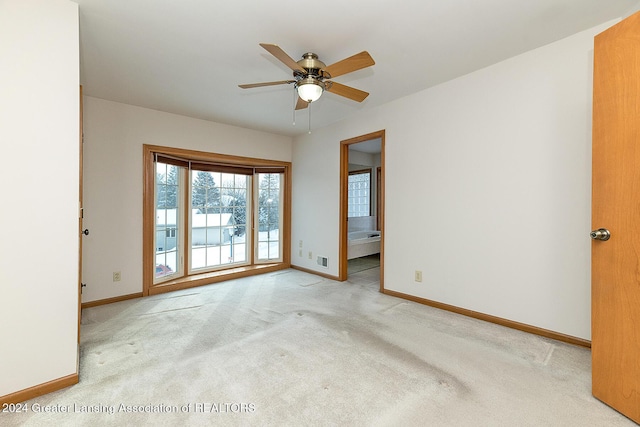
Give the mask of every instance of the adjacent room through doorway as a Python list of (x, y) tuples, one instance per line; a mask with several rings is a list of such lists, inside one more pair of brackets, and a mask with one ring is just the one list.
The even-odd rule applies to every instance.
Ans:
[(341, 246), (340, 279), (345, 280), (353, 274), (372, 269), (379, 269), (380, 291), (383, 287), (384, 195), (384, 130), (340, 142), (341, 144)]

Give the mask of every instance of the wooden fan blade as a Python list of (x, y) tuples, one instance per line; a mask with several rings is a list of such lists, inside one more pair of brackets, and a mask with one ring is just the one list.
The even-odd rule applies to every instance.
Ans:
[(258, 87), (269, 86), (295, 83), (295, 80), (287, 80), (283, 81), (278, 81), (268, 82), (249, 84), (245, 84), (237, 85), (241, 88), (245, 89)]
[(302, 98), (298, 97), (296, 105), (295, 110), (298, 110), (307, 108), (309, 104), (308, 102), (303, 100)]
[(364, 51), (328, 66), (324, 69), (332, 78), (358, 70), (374, 65), (374, 61), (368, 52)]
[(362, 102), (370, 93), (348, 86), (335, 82), (332, 82), (326, 90), (330, 92), (353, 100), (358, 102)]
[(260, 46), (266, 50), (279, 60), (290, 68), (295, 71), (299, 71), (306, 74), (306, 70), (302, 67), (285, 52), (277, 45), (273, 44), (260, 43)]

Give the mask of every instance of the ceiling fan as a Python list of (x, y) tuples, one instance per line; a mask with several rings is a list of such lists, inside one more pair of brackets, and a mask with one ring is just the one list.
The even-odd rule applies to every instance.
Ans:
[(288, 80), (238, 85), (242, 89), (285, 84), (294, 84), (298, 94), (295, 110), (306, 108), (312, 102), (317, 101), (325, 90), (361, 103), (370, 93), (332, 81), (330, 79), (371, 66), (375, 64), (368, 52), (364, 51), (328, 66), (318, 59), (317, 55), (311, 52), (305, 53), (299, 61), (295, 61), (277, 45), (273, 44), (259, 43), (262, 47), (287, 66), (293, 70), (293, 80)]

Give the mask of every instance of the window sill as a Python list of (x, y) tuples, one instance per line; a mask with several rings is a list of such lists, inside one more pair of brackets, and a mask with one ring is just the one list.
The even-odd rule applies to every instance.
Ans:
[(150, 287), (148, 295), (154, 295), (184, 289), (201, 286), (249, 276), (272, 272), (290, 268), (290, 265), (285, 263), (271, 263), (269, 264), (263, 264), (239, 267), (192, 275), (156, 284)]

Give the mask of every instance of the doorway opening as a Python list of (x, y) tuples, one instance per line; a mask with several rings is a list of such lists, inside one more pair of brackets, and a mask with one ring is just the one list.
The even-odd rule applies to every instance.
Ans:
[(340, 194), (340, 255), (339, 278), (342, 282), (348, 279), (349, 274), (358, 273), (362, 271), (379, 267), (380, 292), (384, 290), (384, 163), (385, 130), (380, 131), (341, 141)]

